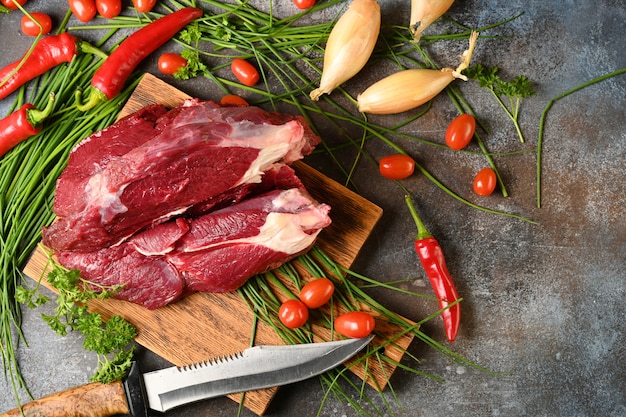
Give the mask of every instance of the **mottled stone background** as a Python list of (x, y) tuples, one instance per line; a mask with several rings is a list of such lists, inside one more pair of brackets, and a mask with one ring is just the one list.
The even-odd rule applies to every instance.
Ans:
[[(626, 74), (587, 88), (555, 103), (546, 120), (543, 154), (543, 208), (535, 207), (535, 154), (540, 116), (550, 99), (589, 80), (626, 66), (626, 3), (622, 0), (584, 1), (580, 0), (510, 1), (456, 1), (448, 15), (470, 27), (479, 27), (522, 13), (515, 21), (482, 34), (507, 37), (480, 40), (473, 61), (500, 67), (503, 78), (524, 74), (533, 81), (538, 94), (523, 101), (520, 120), (528, 142), (521, 146), (511, 126), (488, 93), (472, 82), (457, 84), (490, 131), (482, 137), (493, 153), (532, 150), (496, 158), (511, 195), (476, 198), (470, 190), (471, 176), (485, 161), (474, 155), (458, 155), (418, 143), (402, 143), (422, 165), (462, 196), (482, 205), (527, 216), (541, 223), (536, 225), (475, 210), (448, 196), (419, 174), (406, 181), (428, 226), (441, 242), (464, 302), (461, 333), (450, 349), (500, 375), (496, 376), (451, 361), (417, 340), (409, 350), (422, 361), (416, 369), (443, 378), (443, 382), (399, 370), (392, 378), (393, 392), (385, 392), (394, 416), (442, 417), (451, 415), (468, 417), (509, 416), (617, 417), (626, 415), (624, 395), (626, 376), (625, 340), (626, 206), (624, 169), (626, 164)], [(360, 193), (383, 208), (385, 214), (353, 269), (383, 282), (415, 277), (405, 288), (430, 295), (431, 291), (411, 245), (416, 232), (403, 200), (403, 191), (378, 177), (374, 166), (362, 163), (353, 177)], [(83, 351), (79, 336), (58, 338), (43, 324), (38, 311), (26, 311), (23, 329), (30, 346), (19, 348), (20, 363), (33, 395), (40, 396), (87, 382), (95, 365), (93, 357)], [(315, 417), (324, 394), (316, 379), (282, 388), (266, 415)], [(445, 96), (436, 99), (430, 113), (406, 128), (422, 138), (442, 141), (447, 122), (456, 112)], [(18, 32), (19, 12), (0, 16), (1, 66), (18, 58), (31, 40)], [(435, 310), (431, 302), (381, 290), (372, 290), (372, 294), (385, 305), (416, 321)], [(237, 416), (237, 405), (223, 397), (188, 406), (167, 414), (173, 416)], [(384, 23), (407, 24), (409, 1), (381, 0)], [(455, 66), (465, 43), (437, 43), (428, 49), (441, 65)], [(354, 93), (385, 74), (385, 66), (372, 65), (345, 87)], [(68, 4), (60, 0), (30, 0), (28, 10), (44, 10), (60, 19)], [(215, 98), (207, 80), (175, 84), (199, 98)], [(356, 411), (331, 398), (322, 410), (322, 416), (353, 417)], [(15, 407), (11, 386), (0, 378), (0, 411)], [(425, 323), (422, 330), (439, 342), (445, 339), (440, 320)], [(140, 350), (138, 357), (146, 370), (167, 365), (150, 353)], [(319, 157), (309, 162), (328, 175), (342, 180), (334, 165)], [(296, 11), (290, 0), (274, 1), (275, 13), (287, 15)], [(368, 151), (377, 158), (392, 151), (381, 143), (370, 141)], [(390, 415), (381, 399), (369, 392), (383, 415)], [(155, 56), (145, 67), (155, 73)], [(434, 33), (445, 26), (439, 22), (427, 32)], [(10, 100), (3, 100), (0, 107), (4, 115)]]

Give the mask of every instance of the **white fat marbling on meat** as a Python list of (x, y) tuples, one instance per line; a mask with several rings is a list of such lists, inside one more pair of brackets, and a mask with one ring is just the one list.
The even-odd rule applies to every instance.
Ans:
[(121, 202), (120, 198), (127, 184), (122, 185), (116, 190), (109, 190), (107, 186), (107, 177), (100, 172), (95, 174), (90, 177), (85, 187), (85, 192), (88, 197), (89, 205), (99, 207), (99, 212), (103, 225), (108, 223), (119, 214), (128, 211), (128, 208)]
[[(290, 254), (294, 254), (304, 250), (313, 244), (317, 236), (322, 229), (310, 226), (319, 223), (319, 217), (314, 213), (315, 209), (310, 209), (298, 214), (286, 213), (270, 213), (259, 234), (251, 238), (246, 240), (246, 243), (265, 246), (275, 251)], [(316, 231), (310, 234), (304, 231), (312, 229)]]
[[(288, 155), (293, 146), (294, 142), (301, 141), (303, 137), (303, 129), (301, 125), (295, 121), (291, 121), (282, 126), (264, 125), (262, 129), (257, 125), (251, 123), (239, 124), (229, 137), (234, 141), (233, 145), (237, 146), (238, 142), (248, 138), (245, 142), (251, 146), (260, 150), (259, 154), (239, 181), (237, 185), (248, 183), (260, 183), (263, 173), (267, 171), (274, 165), (277, 160), (282, 160), (289, 159)], [(292, 138), (290, 142), (283, 140), (286, 138)], [(250, 141), (251, 136), (255, 139)]]
[[(200, 250), (205, 250), (219, 247), (225, 245), (235, 245), (240, 244), (259, 245), (267, 247), (275, 251), (290, 254), (298, 253), (313, 244), (322, 227), (316, 230), (313, 226), (320, 223), (320, 218), (315, 209), (311, 209), (298, 214), (290, 213), (268, 213), (265, 224), (261, 227), (260, 232), (254, 236), (239, 239), (235, 239), (204, 246), (201, 248), (194, 248), (194, 252)], [(305, 230), (314, 230), (314, 232), (306, 233)]]
[(330, 206), (323, 204), (317, 204), (297, 189), (290, 189), (282, 192), (271, 202), (276, 211), (268, 213), (265, 222), (256, 235), (238, 239), (234, 239), (194, 248), (193, 251), (204, 250), (219, 247), (225, 244), (229, 245), (244, 244), (259, 245), (267, 247), (275, 251), (290, 254), (294, 254), (304, 250), (314, 243), (317, 236), (322, 229), (330, 224), (329, 214)]

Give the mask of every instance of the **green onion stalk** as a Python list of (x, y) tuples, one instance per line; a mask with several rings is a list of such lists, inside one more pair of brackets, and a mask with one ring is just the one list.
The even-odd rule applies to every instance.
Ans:
[(595, 78), (572, 88), (554, 97), (547, 103), (542, 111), (540, 118), (537, 144), (536, 185), (536, 204), (539, 209), (541, 206), (541, 188), (542, 152), (546, 119), (550, 110), (554, 104), (570, 95), (595, 84), (626, 73), (626, 67), (602, 75)]

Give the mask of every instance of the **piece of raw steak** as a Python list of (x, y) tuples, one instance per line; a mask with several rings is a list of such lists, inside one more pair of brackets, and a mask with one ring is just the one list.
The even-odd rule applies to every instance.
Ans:
[(317, 203), (303, 189), (290, 189), (286, 190), (274, 190), (190, 221), (188, 233), (181, 237), (174, 250), (166, 255), (166, 259), (173, 264), (182, 275), (187, 288), (193, 291), (223, 292), (237, 289), (250, 277), (277, 267), (307, 250), (313, 245), (320, 231), (331, 223), (328, 213), (331, 206)]
[(65, 252), (57, 253), (57, 258), (59, 263), (69, 269), (78, 269), (82, 278), (101, 285), (110, 287), (120, 285), (124, 287), (113, 297), (142, 305), (149, 309), (155, 309), (166, 305), (177, 300), (184, 294), (184, 281), (176, 268), (160, 256), (146, 256), (137, 251), (128, 243), (91, 252)]
[(136, 235), (119, 245), (88, 253), (72, 251), (59, 253), (58, 261), (67, 268), (80, 270), (83, 278), (105, 285), (127, 284), (115, 297), (143, 305), (150, 309), (159, 308), (191, 292), (198, 291), (224, 292), (237, 289), (250, 277), (278, 266), (309, 249), (322, 229), (330, 224), (329, 205), (317, 203), (302, 187), (283, 190), (273, 190), (197, 218), (189, 219), (179, 218), (162, 223)]
[[(224, 202), (237, 201), (247, 194), (252, 185), (260, 183), (265, 172), (272, 169), (277, 162), (290, 163), (311, 152), (320, 140), (302, 117), (268, 112), (256, 107), (221, 107), (215, 103), (190, 99), (180, 106), (156, 118), (135, 114), (102, 131), (90, 136), (72, 151), (68, 167), (58, 180), (54, 208), (57, 218), (51, 226), (43, 230), (43, 244), (58, 251), (79, 251), (88, 252), (118, 244), (145, 227), (163, 222), (186, 211), (192, 207), (210, 201), (210, 206), (218, 206)], [(111, 141), (122, 143), (125, 135), (134, 145), (124, 145), (122, 150), (110, 145)], [(148, 115), (160, 114), (159, 106), (153, 106)]]

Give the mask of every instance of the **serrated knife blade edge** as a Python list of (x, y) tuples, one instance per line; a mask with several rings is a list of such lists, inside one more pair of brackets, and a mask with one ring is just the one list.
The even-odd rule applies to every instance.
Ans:
[(274, 387), (300, 381), (323, 373), (345, 362), (366, 346), (372, 340), (373, 336), (361, 339), (352, 339), (330, 342), (280, 346), (257, 346), (246, 350), (242, 353), (196, 365), (181, 367), (172, 367), (143, 374), (148, 406), (152, 409), (163, 412), (182, 405), (205, 399), (241, 392)]

